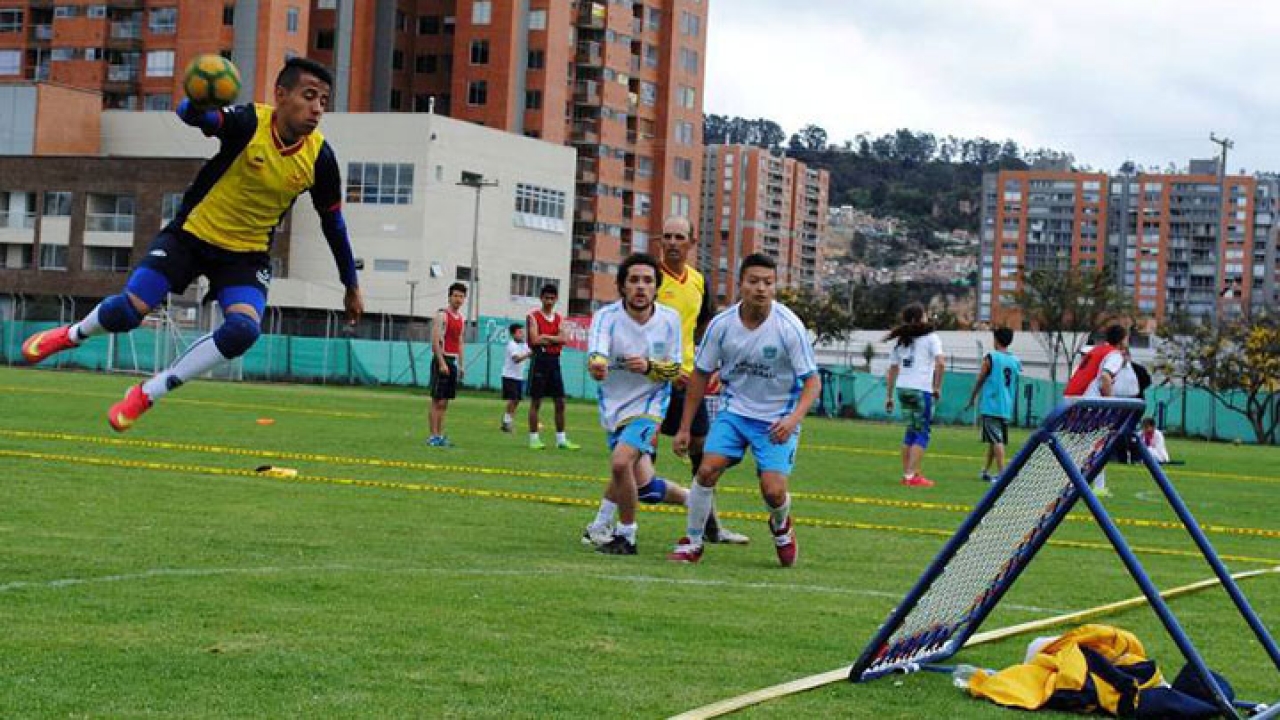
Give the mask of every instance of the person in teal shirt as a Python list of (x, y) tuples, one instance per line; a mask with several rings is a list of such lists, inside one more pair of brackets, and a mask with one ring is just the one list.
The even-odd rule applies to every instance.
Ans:
[[(981, 440), (989, 445), (981, 478), (987, 482), (993, 482), (1004, 469), (1009, 421), (1013, 416), (1014, 403), (1022, 368), (1020, 360), (1008, 350), (1012, 342), (1014, 333), (1011, 329), (1002, 327), (993, 331), (995, 349), (984, 357), (982, 366), (965, 409), (971, 409), (980, 394)], [(990, 474), (993, 464), (995, 468), (995, 475)]]

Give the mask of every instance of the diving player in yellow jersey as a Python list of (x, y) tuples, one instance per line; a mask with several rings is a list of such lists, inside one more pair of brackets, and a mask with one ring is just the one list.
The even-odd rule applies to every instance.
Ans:
[(182, 293), (199, 275), (205, 275), (226, 319), (218, 329), (194, 342), (170, 367), (129, 390), (124, 399), (110, 408), (107, 419), (114, 430), (124, 432), (162, 396), (219, 364), (245, 354), (258, 338), (271, 275), (269, 252), (275, 228), (300, 194), (309, 192), (345, 288), (343, 302), (348, 323), (355, 324), (364, 312), (354, 260), (341, 210), (342, 188), (336, 156), (317, 128), (329, 98), (333, 80), (326, 67), (304, 58), (293, 58), (278, 73), (274, 90), (275, 105), (251, 104), (214, 109), (195, 106), (186, 99), (176, 109), (182, 121), (221, 141), (220, 151), (202, 166), (175, 219), (159, 233), (119, 294), (106, 298), (79, 323), (35, 334), (23, 343), (23, 357), (32, 365), (98, 334), (130, 332), (169, 292)]

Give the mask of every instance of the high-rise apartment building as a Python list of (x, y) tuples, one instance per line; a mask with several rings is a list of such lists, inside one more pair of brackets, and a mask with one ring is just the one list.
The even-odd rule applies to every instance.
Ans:
[(719, 306), (733, 303), (738, 296), (737, 269), (743, 257), (757, 252), (769, 255), (778, 261), (778, 279), (780, 285), (818, 289), (821, 238), (826, 234), (829, 176), (828, 171), (809, 168), (802, 162), (776, 155), (766, 149), (749, 145), (712, 145), (705, 148), (701, 194), (702, 216), (699, 231), (699, 264), (707, 276), (713, 297)]
[(1275, 216), (1280, 185), (1275, 178), (1232, 175), (1219, 180), (1216, 161), (1192, 161), (1187, 173), (1138, 173), (1112, 176), (1061, 169), (1051, 170), (1005, 171), (984, 175), (978, 320), (1002, 324), (1021, 324), (1011, 299), (1030, 270), (1046, 267), (1107, 267), (1139, 315), (1158, 321), (1175, 314), (1203, 317), (1238, 315), (1247, 308), (1273, 305), (1278, 301), (1276, 276), (1277, 226)]
[(169, 109), (181, 98), (182, 69), (196, 54), (220, 53), (233, 58), (242, 72), (244, 85), (242, 100), (270, 100), (275, 74), (289, 56), (301, 56), (307, 52), (308, 18), (306, 0), (259, 0), (232, 2), (221, 0), (0, 0), (0, 84), (46, 82), (102, 92), (104, 108)]
[(697, 224), (702, 155), (702, 101), (708, 0), (522, 0), (312, 0), (310, 55), (336, 69), (335, 109), (355, 111), (429, 111), (576, 147), (578, 154), (572, 277), (568, 295), (571, 314), (586, 314), (616, 297), (615, 276), (618, 262), (633, 250), (645, 250), (667, 214), (685, 215)]

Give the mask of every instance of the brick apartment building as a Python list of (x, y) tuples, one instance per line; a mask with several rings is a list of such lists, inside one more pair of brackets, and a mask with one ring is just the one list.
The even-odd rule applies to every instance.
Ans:
[(1144, 173), (1121, 175), (1076, 172), (1066, 168), (988, 173), (984, 178), (978, 320), (998, 324), (1021, 324), (1011, 298), (1030, 269), (1055, 266), (1108, 267), (1140, 315), (1158, 322), (1174, 314), (1207, 317), (1238, 314), (1250, 307), (1274, 306), (1280, 299), (1277, 284), (1277, 201), (1280, 185), (1274, 177), (1225, 176), (1225, 196), (1220, 192), (1216, 161), (1192, 161), (1186, 174)]
[(103, 107), (130, 109), (170, 109), (181, 96), (181, 71), (199, 53), (221, 53), (234, 59), (243, 74), (243, 100), (269, 100), (274, 75), (286, 58), (307, 53), (308, 14), (305, 0), (260, 0), (232, 2), (217, 0), (0, 0), (0, 83), (46, 82), (102, 92)]
[(713, 145), (705, 148), (701, 194), (702, 214), (700, 227), (699, 263), (706, 273), (713, 297), (719, 305), (731, 304), (737, 297), (737, 267), (743, 257), (760, 251), (773, 257), (779, 262), (779, 284), (818, 290), (821, 262), (820, 246), (827, 226), (829, 175), (827, 171), (809, 168), (802, 162), (775, 155), (766, 149), (748, 145)]
[(575, 147), (578, 155), (570, 313), (587, 314), (616, 297), (614, 278), (618, 262), (632, 251), (646, 249), (667, 214), (687, 215), (697, 225), (702, 156), (701, 121), (708, 0), (527, 0), (371, 0), (365, 2), (311, 1), (309, 55), (336, 68), (335, 110), (433, 112)]

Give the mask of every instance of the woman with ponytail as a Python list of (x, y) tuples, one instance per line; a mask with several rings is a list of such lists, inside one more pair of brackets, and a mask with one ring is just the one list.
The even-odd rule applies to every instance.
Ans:
[(939, 398), (945, 363), (940, 339), (932, 323), (927, 322), (924, 306), (913, 302), (902, 311), (902, 323), (890, 331), (883, 340), (896, 341), (891, 353), (891, 363), (886, 376), (886, 412), (892, 416), (895, 406), (895, 389), (906, 423), (902, 452), (903, 473), (901, 483), (910, 487), (932, 487), (934, 482), (921, 475), (921, 464), (929, 442), (933, 412)]

